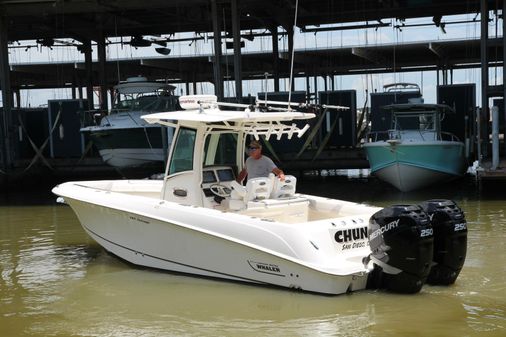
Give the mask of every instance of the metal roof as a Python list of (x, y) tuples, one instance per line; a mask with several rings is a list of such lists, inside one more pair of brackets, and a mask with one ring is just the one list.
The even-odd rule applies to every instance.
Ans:
[[(480, 40), (457, 40), (430, 42), (423, 42), (335, 48), (327, 48), (295, 51), (294, 77), (301, 77), (319, 75), (350, 75), (357, 74), (418, 71), (425, 70), (476, 68), (481, 67), (480, 52)], [(174, 83), (213, 82), (213, 67), (211, 55), (202, 55), (198, 56), (174, 56), (152, 57), (112, 60), (106, 62), (106, 79), (110, 88), (116, 85), (119, 77), (122, 81), (129, 77), (141, 75), (152, 81), (157, 80)], [(69, 87), (73, 85), (84, 86), (85, 63), (84, 62), (40, 63), (11, 63), (11, 87), (24, 89)], [(242, 75), (244, 80), (263, 79), (266, 72), (273, 73), (273, 54), (268, 52), (242, 53)], [(489, 53), (489, 62), (502, 66), (502, 39), (490, 39), (488, 43)], [(287, 78), (289, 74), (289, 60), (287, 52), (279, 52), (280, 76)], [(229, 67), (228, 74), (233, 74), (233, 55), (222, 55), (222, 68)], [(98, 81), (98, 62), (93, 62), (94, 80)]]
[[(280, 26), (290, 30), (294, 23), (295, 0), (47, 0), (0, 0), (0, 28), (7, 32), (8, 41), (39, 39), (40, 44), (50, 44), (59, 38), (73, 38), (77, 49), (83, 41), (119, 36), (149, 36), (161, 43), (171, 41), (165, 37), (177, 32), (213, 32), (213, 25), (211, 11), (212, 3), (216, 2), (219, 10), (221, 30), (231, 35), (232, 22), (231, 3), (237, 1), (241, 31), (265, 29), (266, 34)], [(480, 40), (462, 41), (444, 41), (306, 50), (298, 50), (295, 54), (294, 76), (335, 75), (469, 68), (480, 66)], [(383, 19), (396, 18), (402, 25), (404, 19), (420, 17), (433, 17), (435, 24), (445, 15), (476, 13), (480, 11), (480, 0), (299, 0), (297, 25), (301, 30), (326, 29), (321, 25), (360, 22), (381, 26)], [(107, 61), (105, 74), (98, 74), (98, 61), (93, 64), (93, 84), (98, 86), (100, 77), (105, 78), (109, 87), (116, 85), (119, 77), (122, 81), (128, 77), (142, 75), (149, 79), (175, 83), (213, 82), (213, 68), (211, 55), (181, 57), (177, 56), (116, 60)], [(85, 62), (69, 63), (11, 64), (11, 85), (13, 89), (52, 88), (85, 85)], [(242, 53), (242, 76), (244, 80), (259, 79), (264, 77), (265, 72), (274, 73), (272, 52)], [(289, 56), (283, 51), (277, 55), (280, 78), (287, 78), (289, 70)], [(499, 55), (497, 61), (502, 63), (502, 40), (488, 42), (489, 56)], [(229, 73), (233, 74), (233, 55), (223, 55), (222, 68), (229, 67)], [(503, 2), (489, 1), (489, 8), (501, 7)]]
[[(2, 0), (0, 4), (0, 14), (6, 21), (10, 41), (44, 38), (54, 38), (95, 39), (101, 36), (119, 36), (157, 34), (168, 34), (178, 32), (212, 32), (211, 2), (216, 1), (222, 13), (225, 27), (232, 29), (230, 5), (233, 0), (71, 0)], [(480, 0), (314, 0), (299, 0), (297, 25), (302, 28), (309, 26), (336, 23), (368, 21), (375, 21), (387, 18), (402, 18), (427, 17), (479, 12)], [(240, 25), (242, 30), (257, 29), (271, 29), (278, 26), (289, 27), (293, 26), (295, 0), (236, 0), (240, 13)], [(489, 1), (490, 8), (496, 5), (496, 1)]]

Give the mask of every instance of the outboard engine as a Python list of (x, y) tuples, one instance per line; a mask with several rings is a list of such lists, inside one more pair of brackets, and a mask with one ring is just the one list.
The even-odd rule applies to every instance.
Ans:
[(420, 205), (424, 211), (429, 215), (434, 232), (434, 252), (433, 263), (426, 283), (436, 285), (449, 285), (454, 283), (458, 276), (463, 266), (465, 260), (467, 248), (467, 225), (463, 211), (452, 200), (429, 200), (424, 202)]
[(372, 252), (369, 258), (374, 264), (374, 269), (369, 275), (367, 285), (369, 289), (383, 288), (391, 291), (403, 293), (414, 293), (419, 292), (428, 277), (433, 257), (433, 230), (428, 216), (419, 205), (395, 205), (381, 210), (373, 215), (370, 220), (369, 235), (370, 247)]

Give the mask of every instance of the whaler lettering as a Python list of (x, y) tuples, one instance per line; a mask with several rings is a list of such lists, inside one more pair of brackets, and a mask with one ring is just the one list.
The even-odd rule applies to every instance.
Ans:
[(281, 269), (278, 265), (260, 262), (254, 262), (256, 261), (247, 260), (248, 263), (255, 271), (283, 277), (286, 276), (282, 274)]
[(399, 227), (398, 226), (400, 219), (396, 219), (398, 220), (393, 221), (382, 227), (381, 227), (372, 233), (371, 232), (370, 239), (371, 241), (380, 235), (397, 227)]
[(256, 266), (258, 269), (263, 270), (274, 272), (280, 273), (280, 269), (276, 266), (262, 264), (258, 264), (257, 262)]
[(339, 230), (335, 233), (334, 237), (336, 242), (341, 243), (346, 243), (352, 241), (360, 240), (368, 238), (367, 237), (368, 231), (368, 227), (362, 227), (360, 228), (356, 228), (343, 230)]

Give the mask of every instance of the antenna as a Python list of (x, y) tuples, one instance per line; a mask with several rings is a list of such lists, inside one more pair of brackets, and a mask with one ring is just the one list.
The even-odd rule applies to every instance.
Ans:
[[(294, 57), (294, 46), (292, 46), (291, 55), (290, 77), (289, 84), (289, 90), (288, 103), (290, 104), (291, 100), (292, 85), (293, 77)], [(298, 0), (296, 0), (295, 9), (294, 28), (297, 26), (298, 6)], [(293, 34), (295, 31), (295, 29), (293, 29)], [(290, 106), (289, 105), (289, 110), (290, 108)]]

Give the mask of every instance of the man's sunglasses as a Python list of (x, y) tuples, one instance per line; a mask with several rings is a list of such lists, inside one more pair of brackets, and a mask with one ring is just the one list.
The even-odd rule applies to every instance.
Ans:
[(253, 151), (259, 148), (257, 147), (249, 147), (248, 149), (249, 151)]

